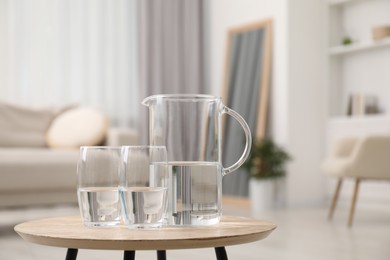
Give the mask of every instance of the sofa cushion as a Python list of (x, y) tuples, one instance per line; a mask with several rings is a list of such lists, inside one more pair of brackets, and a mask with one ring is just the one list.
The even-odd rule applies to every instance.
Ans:
[(70, 109), (55, 118), (49, 128), (46, 136), (46, 140), (49, 147), (54, 148), (78, 148), (81, 146), (92, 146), (102, 144), (106, 136), (108, 129), (108, 120), (105, 115), (94, 109), (86, 107), (80, 107), (78, 108)]
[(57, 114), (61, 112), (64, 108), (58, 107), (40, 107), (35, 108), (17, 105), (4, 102), (0, 102), (0, 147), (43, 147), (46, 145), (45, 134), (50, 124)]
[(0, 148), (0, 194), (7, 192), (17, 192), (22, 190), (22, 193), (37, 191), (51, 191), (67, 189), (73, 189), (76, 193), (77, 181), (77, 163), (79, 155), (79, 150), (68, 150), (41, 148)]

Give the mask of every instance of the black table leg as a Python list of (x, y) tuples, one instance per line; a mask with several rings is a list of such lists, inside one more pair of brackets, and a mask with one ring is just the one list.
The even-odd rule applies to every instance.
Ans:
[(160, 260), (166, 260), (166, 251), (164, 250), (158, 250), (157, 253), (157, 259)]
[[(216, 247), (215, 249), (217, 260), (228, 260), (227, 254), (225, 248), (226, 247)], [(67, 254), (65, 260), (76, 260), (78, 252), (78, 249), (68, 248)], [(135, 260), (135, 251), (124, 251), (124, 260)], [(166, 260), (166, 251), (164, 250), (158, 250), (157, 253), (157, 259), (160, 260)]]
[(78, 252), (78, 249), (68, 248), (65, 260), (76, 260)]
[(228, 260), (227, 254), (225, 248), (226, 247), (216, 247), (215, 249), (217, 260)]
[(124, 251), (124, 258), (122, 259), (127, 260), (134, 260), (135, 258), (135, 251)]

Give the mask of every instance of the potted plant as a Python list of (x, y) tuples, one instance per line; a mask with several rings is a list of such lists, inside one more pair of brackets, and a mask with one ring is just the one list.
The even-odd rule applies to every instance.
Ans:
[(275, 143), (272, 139), (267, 138), (265, 139), (254, 141), (251, 150), (251, 152), (247, 160), (243, 165), (250, 176), (249, 192), (252, 206), (252, 210), (256, 213), (260, 212), (265, 209), (270, 209), (280, 207), (284, 202), (284, 198), (285, 190), (284, 186), (286, 171), (286, 164), (292, 157), (280, 146)]

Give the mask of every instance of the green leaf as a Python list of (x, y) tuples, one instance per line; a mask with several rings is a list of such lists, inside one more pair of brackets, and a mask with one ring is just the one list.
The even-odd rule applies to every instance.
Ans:
[(274, 178), (281, 177), (286, 175), (286, 165), (289, 160), (291, 160), (291, 156), (284, 149), (272, 141), (274, 140), (267, 138), (269, 139), (256, 140), (253, 142), (250, 154), (247, 160), (243, 165), (251, 177), (259, 179)]

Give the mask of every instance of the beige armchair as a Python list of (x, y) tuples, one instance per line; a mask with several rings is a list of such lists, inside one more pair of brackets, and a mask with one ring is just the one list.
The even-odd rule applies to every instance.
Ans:
[(342, 184), (344, 178), (351, 178), (355, 179), (354, 189), (349, 216), (348, 225), (351, 226), (353, 222), (354, 215), (359, 188), (359, 185), (362, 180), (374, 179), (381, 180), (390, 180), (390, 135), (373, 135), (369, 136), (356, 138), (347, 138), (339, 140), (335, 145), (329, 158), (327, 158), (323, 164), (323, 171), (327, 174), (338, 178), (336, 189), (334, 194), (329, 212), (329, 219), (332, 219), (339, 195)]

